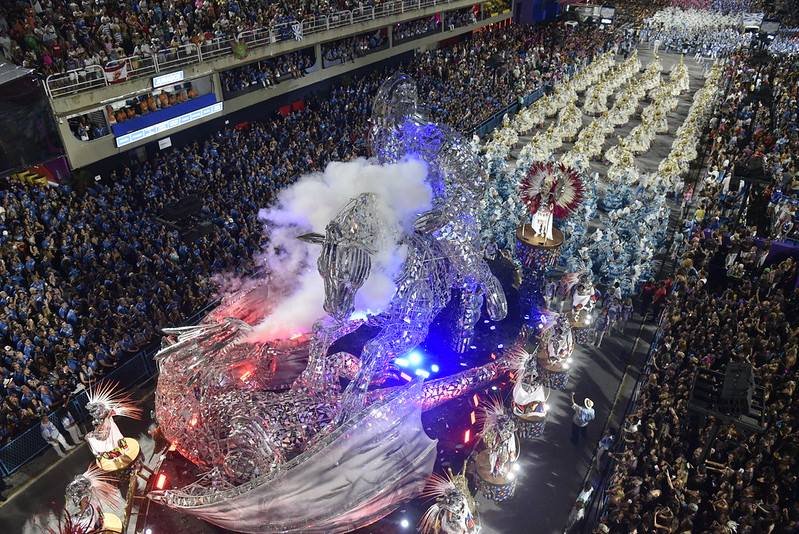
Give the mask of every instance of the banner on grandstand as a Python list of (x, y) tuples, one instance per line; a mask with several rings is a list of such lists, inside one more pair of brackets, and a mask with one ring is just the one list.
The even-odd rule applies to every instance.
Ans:
[(127, 61), (114, 63), (112, 62), (103, 67), (106, 79), (108, 83), (119, 83), (125, 81), (128, 75), (127, 68)]
[(755, 28), (759, 29), (761, 25), (764, 18), (764, 13), (742, 13), (742, 24), (744, 28)]
[(294, 38), (297, 42), (303, 39), (303, 27), (301, 22), (294, 22), (291, 27), (293, 32)]

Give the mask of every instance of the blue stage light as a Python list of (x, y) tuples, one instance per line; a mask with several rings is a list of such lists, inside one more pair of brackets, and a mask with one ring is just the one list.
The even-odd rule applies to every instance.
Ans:
[(399, 357), (401, 358), (396, 358), (394, 361), (395, 365), (399, 366), (400, 367), (407, 367), (410, 365), (408, 360), (405, 358)]
[(423, 358), (421, 353), (416, 350), (407, 353), (407, 359), (411, 365), (415, 366), (419, 366), (422, 362)]
[(440, 369), (440, 367), (436, 364), (432, 364), (430, 368), (432, 373), (438, 373)]
[(416, 376), (418, 376), (425, 379), (429, 377), (431, 375), (430, 374), (427, 370), (423, 369), (416, 369), (415, 372)]

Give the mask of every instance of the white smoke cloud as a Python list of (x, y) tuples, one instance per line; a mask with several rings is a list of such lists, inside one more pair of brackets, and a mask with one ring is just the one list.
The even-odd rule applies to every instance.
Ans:
[(295, 184), (281, 192), (274, 206), (261, 210), (259, 217), (265, 222), (270, 244), (258, 259), (269, 274), (267, 308), (264, 319), (255, 327), (252, 338), (259, 340), (277, 339), (309, 331), (315, 321), (324, 316), (324, 284), (316, 265), (322, 247), (298, 240), (296, 236), (309, 232), (324, 234), (326, 225), (353, 198), (363, 193), (374, 193), (377, 197), (377, 216), (386, 232), (371, 258), (371, 273), (355, 297), (356, 312), (379, 313), (389, 303), (396, 289), (394, 282), (407, 255), (407, 250), (398, 242), (403, 233), (411, 230), (415, 218), (432, 207), (432, 190), (425, 180), (427, 173), (425, 164), (415, 159), (392, 164), (379, 165), (361, 158), (353, 161), (330, 163), (323, 172), (303, 176)]

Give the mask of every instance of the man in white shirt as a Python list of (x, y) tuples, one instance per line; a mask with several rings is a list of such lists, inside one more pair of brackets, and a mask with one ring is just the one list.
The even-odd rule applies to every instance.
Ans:
[(82, 438), (80, 430), (76, 422), (68, 412), (65, 412), (61, 420), (62, 425), (65, 430), (69, 433), (71, 441), (76, 445), (80, 443)]
[(564, 531), (567, 534), (574, 529), (575, 526), (581, 522), (585, 515), (585, 512), (592, 494), (593, 494), (594, 488), (589, 480), (585, 484), (583, 488), (579, 494), (567, 520), (567, 525)]
[(587, 432), (587, 426), (595, 417), (595, 413), (593, 407), (593, 401), (589, 398), (584, 399), (584, 406), (581, 406), (576, 403), (574, 399), (574, 393), (572, 393), (572, 409), (574, 410), (571, 440), (574, 445), (578, 445), (581, 437), (585, 439)]
[(66, 440), (60, 433), (56, 426), (50, 421), (48, 415), (41, 418), (41, 434), (45, 441), (50, 444), (59, 456), (63, 458), (65, 455), (58, 446), (60, 445), (66, 451), (72, 450), (74, 447), (67, 444)]

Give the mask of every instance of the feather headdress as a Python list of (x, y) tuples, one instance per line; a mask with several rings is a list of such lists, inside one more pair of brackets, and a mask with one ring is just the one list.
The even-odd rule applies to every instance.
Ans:
[(441, 531), (440, 517), (447, 504), (461, 498), (466, 502), (470, 510), (476, 514), (476, 503), (469, 489), (465, 473), (465, 464), (462, 473), (455, 474), (449, 469), (446, 475), (433, 474), (428, 480), (421, 494), (424, 498), (435, 498), (436, 502), (427, 509), (420, 521), (419, 528), (422, 534), (435, 534)]
[(552, 161), (534, 162), (520, 184), (520, 196), (531, 214), (535, 214), (543, 204), (549, 204), (554, 217), (559, 219), (567, 216), (577, 209), (584, 195), (584, 185), (577, 170), (562, 163), (556, 163)]
[(498, 397), (492, 397), (483, 407), (480, 417), (483, 427), (483, 438), (493, 432), (501, 432), (507, 430), (514, 432), (516, 429), (516, 424), (506, 409), (502, 399)]
[(122, 391), (119, 387), (117, 383), (106, 381), (97, 384), (88, 390), (88, 402), (86, 406), (87, 410), (91, 413), (99, 408), (113, 412), (117, 415), (134, 419), (141, 419), (143, 414), (142, 409), (136, 406), (136, 403), (129, 393)]
[(484, 434), (507, 422), (508, 418), (508, 414), (502, 401), (499, 397), (491, 397), (489, 401), (483, 405), (480, 418), (482, 420), (483, 432)]
[(76, 477), (66, 488), (66, 497), (68, 502), (74, 499), (78, 501), (85, 495), (90, 494), (102, 510), (119, 509), (122, 507), (122, 501), (119, 490), (116, 486), (118, 480), (95, 465), (91, 464), (86, 471)]
[(532, 354), (526, 350), (523, 346), (518, 346), (511, 349), (508, 358), (508, 365), (509, 369), (516, 371), (518, 376), (526, 372), (528, 362), (534, 358)]

